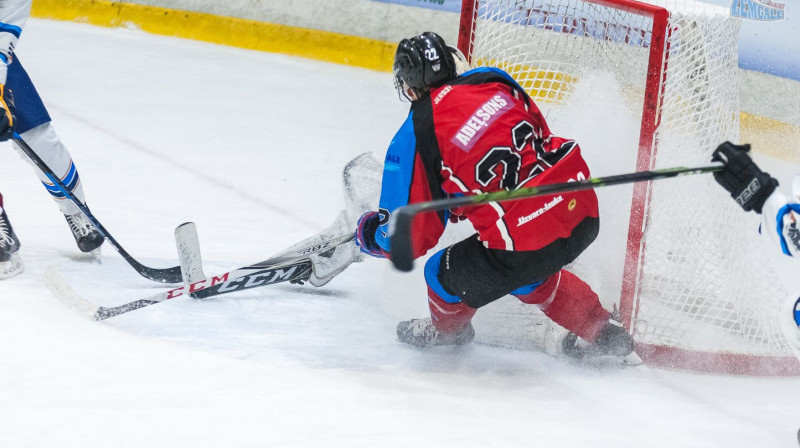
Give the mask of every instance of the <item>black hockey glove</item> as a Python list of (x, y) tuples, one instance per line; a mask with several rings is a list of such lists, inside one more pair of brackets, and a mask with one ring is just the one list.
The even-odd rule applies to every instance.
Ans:
[(755, 211), (760, 214), (766, 200), (778, 186), (778, 181), (763, 171), (754, 163), (749, 155), (750, 145), (735, 145), (730, 142), (726, 142), (717, 147), (713, 154), (712, 161), (719, 161), (725, 163), (726, 167), (723, 171), (715, 172), (714, 177), (717, 182), (726, 189), (741, 207), (746, 211)]
[(0, 142), (9, 140), (13, 135), (13, 126), (14, 122), (13, 117), (6, 103), (5, 98), (6, 89), (4, 85), (0, 84)]

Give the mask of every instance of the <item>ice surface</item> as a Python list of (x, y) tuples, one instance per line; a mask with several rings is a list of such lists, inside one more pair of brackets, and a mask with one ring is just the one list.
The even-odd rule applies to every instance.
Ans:
[[(118, 304), (143, 297), (164, 289), (138, 276), (107, 246), (100, 265), (84, 260), (78, 253), (63, 219), (25, 163), (5, 144), (0, 147), (0, 190), (20, 240), (27, 269), (23, 275), (0, 283), (0, 447), (408, 447), (792, 447), (800, 420), (800, 380), (793, 378), (735, 378), (656, 370), (593, 370), (571, 365), (536, 352), (508, 350), (480, 345), (419, 353), (394, 341), (396, 320), (426, 314), (420, 270), (403, 275), (392, 273), (380, 259), (357, 264), (323, 288), (277, 285), (202, 301), (179, 298), (99, 323), (85, 320), (59, 303), (42, 284), (47, 266), (58, 265), (78, 292), (101, 304)], [(260, 260), (326, 227), (343, 206), (339, 173), (348, 160), (367, 150), (381, 155), (408, 108), (397, 100), (389, 74), (151, 35), (129, 30), (96, 28), (78, 24), (31, 20), (17, 50), (50, 109), (55, 125), (76, 159), (92, 210), (133, 256), (152, 266), (167, 267), (177, 263), (172, 229), (183, 221), (196, 221), (208, 274)]]

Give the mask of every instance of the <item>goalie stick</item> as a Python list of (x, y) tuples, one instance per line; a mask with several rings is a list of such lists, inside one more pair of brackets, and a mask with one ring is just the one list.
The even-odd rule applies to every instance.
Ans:
[(98, 307), (92, 317), (93, 320), (103, 320), (138, 309), (188, 294), (193, 298), (200, 299), (271, 284), (304, 280), (311, 276), (311, 260), (298, 260), (293, 263), (285, 263), (270, 267), (262, 267), (260, 263), (255, 265), (242, 267), (226, 273), (179, 287), (163, 293), (115, 307)]
[[(199, 267), (199, 251), (195, 252), (197, 257), (187, 264), (187, 277), (191, 282), (170, 290), (114, 307), (104, 307), (96, 305), (78, 295), (66, 284), (54, 268), (49, 268), (45, 274), (45, 281), (49, 289), (71, 308), (93, 320), (100, 321), (168, 300), (186, 295), (200, 299), (272, 284), (307, 280), (312, 271), (310, 255), (327, 251), (339, 245), (352, 241), (355, 234), (347, 234), (324, 241), (316, 242), (304, 247), (293, 248), (261, 262), (239, 268), (207, 279)], [(189, 256), (186, 252), (196, 249), (196, 236), (193, 223), (184, 223), (176, 229), (176, 242), (182, 257)]]
[[(49, 268), (45, 274), (45, 283), (55, 296), (69, 307), (94, 320), (102, 320), (187, 294), (196, 298), (203, 298), (274, 283), (308, 280), (312, 273), (311, 256), (315, 254), (323, 255), (341, 245), (353, 241), (355, 220), (365, 210), (377, 207), (377, 193), (379, 189), (381, 166), (368, 152), (356, 157), (348, 163), (343, 171), (346, 207), (331, 227), (311, 237), (305, 239), (261, 262), (234, 270), (208, 279), (203, 271), (202, 262), (195, 224), (190, 222), (182, 224), (176, 228), (175, 235), (180, 263), (177, 274), (183, 278), (183, 285), (171, 290), (115, 307), (101, 307), (86, 300), (73, 291), (54, 268)], [(336, 276), (336, 271), (327, 274)], [(375, 188), (369, 188), (373, 183)]]
[(39, 168), (67, 199), (71, 201), (80, 211), (98, 230), (101, 234), (111, 245), (126, 261), (130, 265), (142, 276), (154, 281), (164, 283), (181, 283), (181, 273), (180, 266), (162, 269), (149, 267), (142, 264), (132, 257), (105, 228), (99, 221), (90, 211), (87, 206), (76, 197), (67, 188), (56, 174), (52, 170), (33, 150), (21, 137), (16, 131), (13, 135), (13, 139), (30, 160)]
[(462, 207), (469, 207), (491, 202), (504, 202), (545, 195), (577, 191), (616, 185), (669, 178), (680, 176), (715, 172), (723, 170), (725, 166), (723, 163), (713, 163), (709, 165), (689, 168), (680, 167), (650, 171), (644, 171), (604, 177), (593, 178), (577, 181), (486, 193), (442, 199), (413, 204), (401, 207), (393, 212), (389, 226), (391, 255), (391, 261), (398, 270), (407, 272), (413, 270), (413, 244), (411, 232), (411, 226), (413, 219), (418, 213)]

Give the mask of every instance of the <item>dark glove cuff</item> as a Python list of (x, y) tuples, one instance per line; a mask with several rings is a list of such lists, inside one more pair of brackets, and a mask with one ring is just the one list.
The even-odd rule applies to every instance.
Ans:
[(754, 211), (761, 214), (765, 202), (778, 186), (778, 182), (767, 173), (763, 173), (754, 177), (750, 183), (740, 192), (731, 195), (741, 207), (746, 211)]
[(376, 234), (380, 224), (380, 217), (378, 213), (373, 211), (365, 213), (359, 220), (357, 224), (356, 237), (356, 243), (362, 252), (372, 256), (386, 258), (388, 254), (378, 244), (376, 238)]

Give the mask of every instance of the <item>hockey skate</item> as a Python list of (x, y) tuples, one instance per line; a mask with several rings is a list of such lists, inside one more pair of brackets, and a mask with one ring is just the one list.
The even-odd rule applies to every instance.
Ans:
[(619, 323), (611, 319), (608, 324), (602, 329), (597, 339), (591, 343), (584, 340), (572, 332), (568, 332), (561, 341), (561, 354), (575, 360), (601, 364), (605, 361), (617, 363), (621, 365), (640, 365), (642, 361), (634, 352), (634, 340)]
[(0, 279), (10, 278), (20, 273), (24, 270), (24, 265), (18, 251), (20, 247), (20, 243), (12, 228), (4, 209), (0, 208)]
[[(100, 248), (105, 239), (91, 222), (81, 213), (77, 213), (72, 215), (64, 215), (67, 222), (80, 251), (86, 253), (91, 253)], [(94, 253), (99, 256), (99, 251)]]
[(431, 317), (410, 320), (400, 322), (397, 327), (397, 335), (398, 341), (420, 348), (428, 348), (436, 346), (451, 345), (464, 345), (470, 343), (474, 338), (475, 334), (473, 326), (469, 324), (454, 334), (448, 334), (439, 332), (432, 322)]

